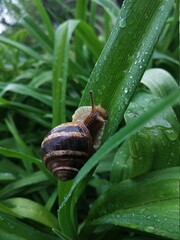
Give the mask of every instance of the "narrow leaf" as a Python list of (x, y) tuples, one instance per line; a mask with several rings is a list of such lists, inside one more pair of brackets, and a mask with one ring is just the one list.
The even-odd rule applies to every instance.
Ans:
[(26, 85), (13, 83), (0, 83), (0, 96), (2, 97), (6, 92), (11, 91), (11, 92), (21, 94), (27, 96), (31, 96), (31, 97), (36, 99), (50, 106), (52, 105), (52, 100), (50, 96), (43, 94), (32, 88)]
[(44, 233), (39, 231), (35, 228), (32, 227), (28, 224), (26, 224), (7, 214), (2, 212), (0, 212), (0, 239), (3, 240), (46, 240), (58, 240), (59, 238), (49, 234)]
[(53, 44), (54, 38), (54, 30), (50, 19), (41, 1), (42, 0), (34, 0), (35, 3), (38, 9), (44, 24), (44, 25), (46, 28), (49, 38), (52, 42)]
[(45, 225), (51, 228), (58, 228), (58, 225), (57, 220), (46, 208), (39, 204), (31, 200), (24, 198), (10, 198), (0, 202), (5, 205), (7, 207), (14, 213), (20, 217), (27, 218)]
[(43, 30), (35, 20), (30, 16), (26, 14), (21, 20), (21, 24), (27, 29), (29, 30), (32, 35), (34, 35), (34, 36), (38, 41), (39, 46), (42, 47), (49, 52), (52, 53), (52, 44), (49, 39), (45, 32)]
[(1, 42), (7, 45), (15, 48), (34, 58), (40, 61), (45, 60), (43, 57), (38, 54), (33, 50), (31, 50), (33, 49), (22, 44), (9, 39), (2, 36), (0, 36), (0, 42)]
[(97, 3), (99, 5), (104, 8), (104, 9), (111, 18), (113, 23), (115, 23), (119, 14), (120, 10), (116, 4), (112, 1), (106, 0), (93, 0), (93, 2)]
[(172, 8), (174, 1), (159, 0), (155, 1), (147, 0), (143, 1), (139, 0), (133, 0), (131, 1), (124, 1), (120, 14), (106, 45), (97, 62), (92, 72), (88, 83), (83, 94), (80, 105), (89, 105), (89, 91), (93, 89), (96, 105), (101, 104), (107, 110), (109, 118), (104, 135), (104, 139), (113, 134), (114, 133), (123, 117), (125, 111), (146, 68), (148, 62), (152, 54), (154, 47), (163, 28), (165, 22)]
[(65, 107), (66, 95), (67, 73), (68, 69), (69, 51), (70, 40), (71, 38), (72, 33), (76, 27), (79, 22), (74, 20), (69, 20), (58, 27), (55, 34), (55, 47), (54, 51), (53, 70), (53, 126), (55, 126), (63, 122), (65, 122), (65, 113), (66, 105)]

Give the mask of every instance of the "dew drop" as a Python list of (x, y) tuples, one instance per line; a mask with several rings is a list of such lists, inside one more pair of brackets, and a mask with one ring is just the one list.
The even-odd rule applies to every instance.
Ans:
[(169, 140), (173, 141), (177, 139), (178, 135), (177, 132), (172, 129), (167, 129), (169, 130), (164, 130), (165, 135), (167, 136)]
[(127, 86), (124, 90), (124, 93), (128, 93), (128, 89)]
[(146, 226), (144, 230), (148, 232), (153, 233), (155, 229), (153, 226), (147, 226), (147, 228)]
[(119, 23), (119, 27), (123, 28), (124, 27), (126, 26), (126, 19), (122, 18), (123, 19), (120, 19)]

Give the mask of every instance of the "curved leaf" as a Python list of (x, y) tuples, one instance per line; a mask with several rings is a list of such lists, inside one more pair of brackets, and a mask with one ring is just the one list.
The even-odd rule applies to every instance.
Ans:
[(42, 47), (49, 52), (52, 53), (52, 43), (47, 35), (44, 31), (39, 25), (32, 17), (27, 14), (21, 19), (21, 24), (33, 34), (38, 41), (39, 46)]
[[(134, 177), (145, 173), (155, 169), (159, 169), (177, 166), (179, 162), (179, 143), (178, 134), (179, 130), (178, 125), (179, 125), (178, 120), (175, 113), (171, 107), (168, 107), (157, 116), (153, 118), (139, 131), (128, 140), (132, 167), (130, 177)], [(125, 121), (128, 123), (132, 121), (137, 118), (144, 113), (149, 110), (150, 107), (157, 102), (158, 102), (159, 98), (150, 94), (143, 92), (139, 92), (133, 99), (128, 108), (125, 114)]]
[(97, 3), (99, 5), (104, 8), (104, 9), (111, 18), (113, 23), (115, 23), (116, 19), (117, 20), (120, 10), (116, 4), (115, 5), (113, 1), (103, 0), (93, 0), (93, 2)]
[(38, 60), (43, 61), (45, 60), (42, 56), (38, 54), (33, 50), (31, 49), (33, 48), (28, 47), (23, 44), (17, 42), (9, 39), (2, 36), (0, 36), (0, 42), (1, 42), (9, 46), (11, 46), (18, 49), (19, 50), (32, 57), (33, 58), (37, 59)]
[(1, 212), (0, 213), (0, 239), (3, 240), (46, 240), (58, 240), (59, 238), (52, 235), (41, 232), (36, 229), (37, 228), (31, 227), (28, 223), (28, 225), (5, 213)]
[(31, 200), (24, 198), (10, 198), (0, 202), (7, 207), (14, 213), (18, 216), (22, 218), (27, 218), (45, 225), (51, 228), (58, 228), (58, 224), (57, 220), (52, 213), (47, 210), (46, 208), (39, 204)]
[(32, 88), (26, 85), (13, 83), (0, 83), (0, 90), (1, 90), (0, 94), (1, 98), (6, 92), (11, 91), (11, 92), (21, 94), (27, 96), (31, 96), (31, 97), (36, 99), (40, 101), (41, 102), (45, 103), (46, 105), (51, 106), (52, 104), (52, 98), (50, 96), (43, 94)]
[(164, 97), (171, 93), (173, 91), (177, 89), (178, 85), (172, 76), (166, 71), (162, 69), (158, 68), (152, 68), (154, 69), (150, 69), (145, 72), (141, 80), (141, 83), (148, 87), (153, 94), (160, 97)]
[(115, 185), (92, 204), (86, 224), (88, 225), (101, 224), (112, 224), (152, 233), (156, 235), (165, 236), (174, 239), (178, 239), (179, 233), (178, 219), (179, 217), (178, 209), (179, 205), (178, 203), (179, 195), (179, 167), (176, 167), (154, 172), (144, 176), (131, 180), (127, 180)]

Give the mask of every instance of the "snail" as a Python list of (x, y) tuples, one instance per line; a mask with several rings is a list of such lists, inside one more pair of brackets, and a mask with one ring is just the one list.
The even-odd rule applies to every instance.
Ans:
[(45, 165), (50, 171), (54, 176), (63, 181), (66, 181), (72, 179), (76, 176), (78, 172), (87, 161), (99, 147), (101, 143), (101, 139), (104, 131), (105, 125), (107, 118), (107, 114), (105, 109), (100, 106), (95, 106), (92, 91), (90, 91), (91, 106), (82, 106), (77, 109), (72, 117), (72, 122), (64, 123), (52, 129), (47, 135), (44, 139), (41, 145), (43, 161)]

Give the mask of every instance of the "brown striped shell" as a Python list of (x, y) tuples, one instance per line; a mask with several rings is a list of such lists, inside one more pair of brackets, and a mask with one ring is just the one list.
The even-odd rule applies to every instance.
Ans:
[(68, 180), (74, 178), (77, 174), (79, 170), (86, 162), (90, 157), (92, 153), (92, 147), (93, 149), (92, 140), (89, 131), (83, 123), (79, 122), (80, 123), (68, 123), (62, 124), (58, 126), (51, 130), (42, 143), (41, 147), (42, 151), (43, 160), (46, 166), (54, 176), (63, 181)]
[(73, 116), (73, 122), (69, 123), (65, 123), (58, 126), (52, 129), (48, 134), (43, 141), (41, 145), (43, 161), (46, 166), (54, 176), (63, 181), (69, 180), (74, 178), (82, 167), (97, 149), (100, 145), (101, 140), (104, 129), (107, 116), (105, 111), (102, 107), (98, 106), (94, 106), (94, 102), (93, 97), (91, 92), (90, 92), (92, 107), (82, 107), (78, 108)]

